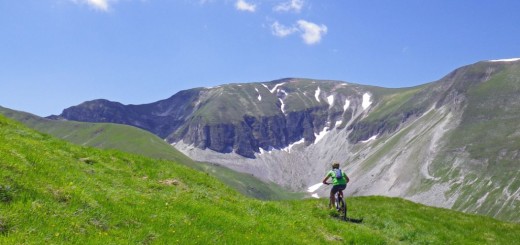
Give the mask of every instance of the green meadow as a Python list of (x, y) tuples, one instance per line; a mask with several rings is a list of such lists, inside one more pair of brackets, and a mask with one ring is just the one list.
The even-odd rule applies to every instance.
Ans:
[(326, 209), (327, 201), (323, 199), (272, 201), (259, 200), (243, 195), (205, 172), (192, 169), (175, 160), (161, 160), (114, 150), (105, 150), (76, 145), (33, 130), (13, 120), (0, 116), (0, 244), (276, 244), (328, 244), (332, 242), (352, 244), (513, 244), (520, 241), (520, 225), (496, 220), (491, 218), (424, 206), (397, 198), (375, 197), (363, 197), (347, 198), (350, 217), (364, 217), (363, 224), (355, 224), (342, 221), (336, 218), (335, 212)]
[(245, 195), (264, 200), (295, 199), (302, 199), (303, 193), (294, 193), (286, 190), (274, 183), (266, 183), (251, 175), (234, 171), (221, 165), (194, 161), (174, 148), (166, 142), (150, 132), (134, 127), (120, 124), (104, 123), (92, 123), (84, 122), (51, 120), (39, 117), (28, 113), (0, 107), (0, 113), (8, 117), (16, 120), (31, 128), (78, 145), (87, 146), (91, 146), (96, 148), (118, 150), (125, 152), (132, 153), (157, 159), (170, 160), (197, 170), (205, 172), (217, 178), (234, 189)]

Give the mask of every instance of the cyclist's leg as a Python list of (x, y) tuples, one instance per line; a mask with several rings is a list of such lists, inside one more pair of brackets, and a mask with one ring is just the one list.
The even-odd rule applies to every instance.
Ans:
[(339, 185), (338, 188), (339, 196), (344, 200), (343, 190), (347, 189), (346, 188), (346, 185)]
[(337, 191), (338, 193), (338, 190), (336, 186), (333, 186), (330, 193), (330, 197), (329, 208), (333, 208), (335, 206), (336, 200), (335, 195)]
[(335, 204), (335, 194), (332, 188), (331, 190), (329, 200), (329, 209), (333, 208), (333, 207)]

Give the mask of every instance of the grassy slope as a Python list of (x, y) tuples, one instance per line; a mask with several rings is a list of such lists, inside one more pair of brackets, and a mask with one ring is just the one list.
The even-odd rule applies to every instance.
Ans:
[(520, 109), (518, 96), (520, 93), (520, 65), (516, 65), (492, 77), (489, 81), (472, 88), (468, 91), (469, 105), (464, 115), (460, 130), (453, 138), (455, 147), (462, 145), (465, 142), (473, 142), (469, 146), (469, 151), (472, 157), (477, 159), (484, 158), (491, 158), (495, 161), (498, 161), (499, 151), (505, 150), (509, 152), (519, 149), (520, 145), (520, 136), (514, 135), (518, 128), (517, 124), (520, 117)]
[(369, 121), (374, 121), (381, 120), (396, 112), (404, 110), (404, 107), (413, 106), (413, 103), (408, 103), (413, 97), (415, 95), (422, 90), (426, 86), (422, 85), (424, 86), (419, 86), (410, 88), (394, 89), (373, 88), (376, 97), (380, 100), (377, 105), (371, 113), (365, 118), (362, 120)]
[[(505, 69), (493, 76), (486, 82), (470, 87), (467, 93), (468, 105), (463, 115), (461, 124), (449, 137), (449, 142), (443, 153), (433, 166), (441, 176), (444, 172), (446, 180), (454, 179), (463, 171), (470, 172), (459, 186), (453, 186), (453, 192), (461, 188), (461, 198), (455, 203), (454, 208), (461, 210), (474, 210), (480, 213), (507, 220), (519, 220), (518, 207), (520, 200), (513, 198), (509, 198), (503, 193), (514, 193), (520, 188), (519, 167), (520, 132), (517, 127), (520, 119), (520, 98), (520, 64), (511, 65), (508, 64)], [(465, 157), (469, 158), (458, 171), (451, 171), (451, 163), (455, 161), (457, 157)], [(473, 68), (482, 70), (485, 64), (481, 63)], [(461, 151), (470, 154), (460, 156)], [(479, 201), (482, 196), (488, 197)], [(447, 172), (452, 175), (445, 174)]]
[(427, 110), (427, 107), (430, 106), (425, 96), (421, 96), (421, 93), (425, 93), (430, 84), (420, 85), (420, 86), (404, 88), (395, 88), (393, 89), (377, 87), (369, 87), (373, 97), (371, 99), (375, 105), (374, 107), (370, 109), (370, 113), (365, 117), (361, 118), (353, 132), (349, 133), (349, 140), (356, 142), (368, 139), (369, 136), (373, 136), (377, 132), (382, 133), (393, 132), (398, 129), (403, 122), (411, 115), (419, 115)]
[(76, 146), (29, 129), (0, 115), (0, 244), (40, 244), (44, 243), (61, 244), (112, 244), (237, 243), (273, 243), (324, 244), (334, 240), (346, 243), (377, 244), (412, 243), (451, 244), (512, 244), (520, 239), (520, 225), (498, 221), (490, 218), (423, 206), (399, 199), (379, 197), (361, 197), (349, 199), (350, 215), (366, 217), (364, 224), (345, 223), (331, 217), (331, 213), (325, 209), (325, 200), (286, 201), (268, 202), (243, 197), (214, 178), (171, 161), (157, 160), (115, 151)]
[(159, 159), (165, 159), (175, 161), (195, 169), (209, 173), (238, 191), (243, 194), (261, 199), (284, 199), (301, 198), (302, 194), (287, 192), (279, 186), (273, 183), (266, 183), (248, 174), (240, 173), (218, 165), (207, 163), (197, 162), (192, 160), (156, 136), (143, 130), (134, 127), (123, 125), (103, 123), (89, 123), (69, 121), (61, 121), (49, 120), (27, 113), (12, 110), (0, 107), (0, 113), (19, 121), (32, 128), (79, 145), (91, 146), (103, 149), (114, 149)]

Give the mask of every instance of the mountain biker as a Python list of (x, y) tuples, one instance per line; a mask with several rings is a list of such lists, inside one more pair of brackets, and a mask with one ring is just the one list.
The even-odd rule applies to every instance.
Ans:
[(323, 180), (322, 183), (327, 185), (331, 185), (326, 181), (330, 178), (332, 178), (332, 182), (333, 186), (330, 193), (330, 199), (329, 208), (333, 208), (335, 201), (335, 194), (339, 191), (342, 195), (342, 191), (346, 188), (346, 185), (349, 181), (349, 179), (345, 173), (340, 169), (340, 165), (337, 161), (332, 164), (332, 170), (329, 171), (326, 176)]

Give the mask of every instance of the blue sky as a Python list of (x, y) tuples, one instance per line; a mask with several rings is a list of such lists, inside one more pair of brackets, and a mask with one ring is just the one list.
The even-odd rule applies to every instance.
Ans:
[(456, 68), (482, 60), (520, 57), (520, 0), (468, 1), (439, 0), (433, 1), (407, 0), (335, 0), (110, 0), (0, 0), (0, 105), (44, 116), (61, 113), (62, 109), (88, 100), (103, 98), (127, 104), (148, 103), (167, 98), (181, 90), (237, 82), (262, 82), (288, 77), (297, 77), (339, 80), (386, 87), (407, 87), (437, 80)]

